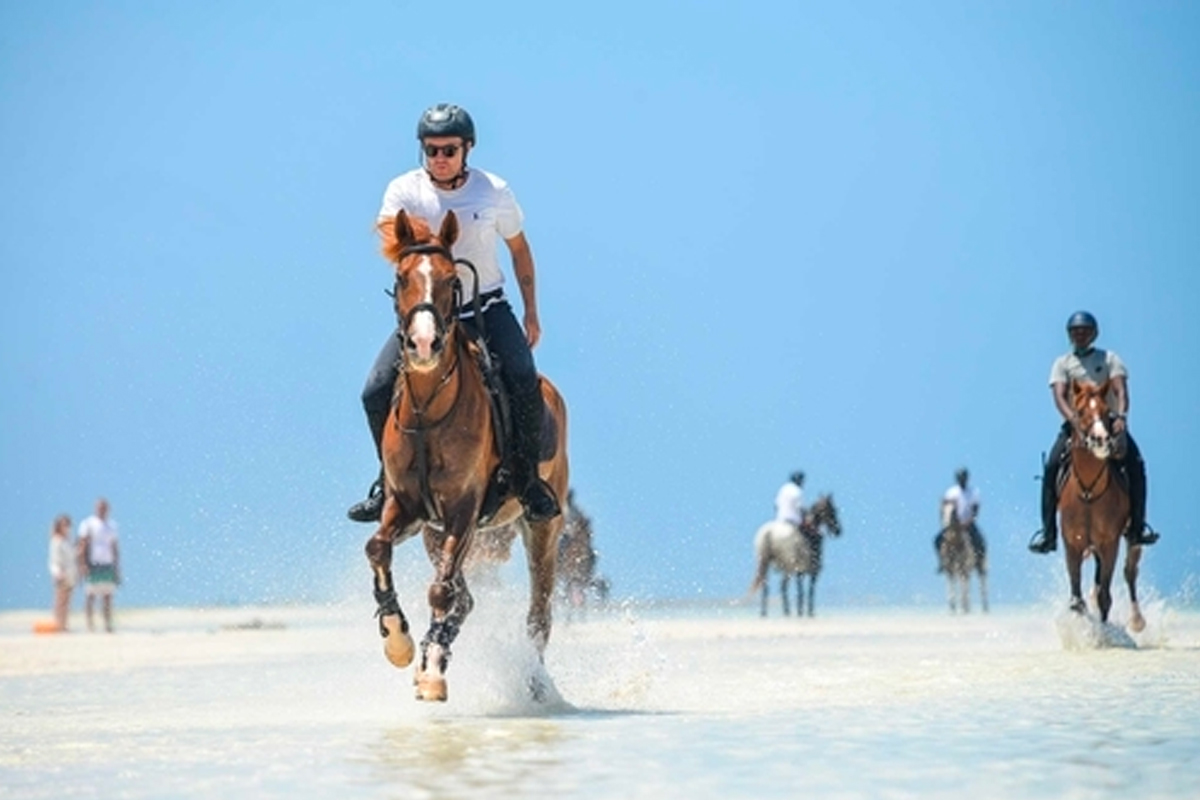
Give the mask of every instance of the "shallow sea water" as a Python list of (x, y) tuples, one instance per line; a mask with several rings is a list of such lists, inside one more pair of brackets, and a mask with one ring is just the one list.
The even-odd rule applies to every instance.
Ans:
[(525, 683), (540, 667), (523, 638), (523, 600), (503, 592), (483, 595), (455, 647), (447, 704), (422, 704), (413, 699), (410, 670), (394, 670), (383, 658), (369, 607), (128, 610), (118, 616), (119, 633), (32, 636), (30, 612), (0, 613), (0, 798), (284, 797), (445, 798), (521, 797), (638, 798), (820, 797), (825, 798), (1049, 797), (1058, 798), (1190, 798), (1200, 796), (1200, 614), (1157, 604), (1145, 610), (1149, 624), (1132, 649), (1085, 623), (1049, 608), (1003, 609), (957, 617), (940, 610), (823, 610), (817, 619), (761, 618), (748, 604), (682, 609), (613, 608), (569, 621), (560, 612), (545, 665), (556, 695), (542, 705), (529, 700)]

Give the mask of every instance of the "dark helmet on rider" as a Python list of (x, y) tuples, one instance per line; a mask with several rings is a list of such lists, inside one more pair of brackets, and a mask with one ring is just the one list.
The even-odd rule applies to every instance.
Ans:
[(422, 140), (429, 137), (460, 137), (466, 143), (474, 145), (476, 140), (473, 120), (466, 110), (456, 105), (447, 103), (438, 103), (423, 112), (417, 126), (417, 139)]
[(794, 471), (790, 476), (790, 481), (798, 486), (802, 486), (805, 478), (805, 475), (803, 471)]
[(959, 467), (955, 472), (955, 477), (957, 481), (960, 481), (965, 483), (969, 475), (968, 471), (966, 467)]
[(1068, 331), (1077, 328), (1089, 328), (1098, 333), (1098, 324), (1094, 316), (1089, 311), (1077, 311), (1069, 317), (1066, 327)]

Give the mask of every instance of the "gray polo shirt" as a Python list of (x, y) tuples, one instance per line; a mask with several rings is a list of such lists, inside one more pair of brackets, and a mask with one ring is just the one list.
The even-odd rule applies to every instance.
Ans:
[[(1073, 351), (1056, 358), (1052, 366), (1049, 381), (1051, 385), (1058, 383), (1070, 384), (1072, 382), (1092, 382), (1098, 385), (1114, 377), (1126, 377), (1128, 373), (1124, 363), (1116, 353), (1099, 348), (1093, 348), (1083, 356), (1076, 355)], [(1107, 395), (1106, 401), (1111, 409), (1115, 409), (1116, 397), (1114, 392), (1110, 390)]]

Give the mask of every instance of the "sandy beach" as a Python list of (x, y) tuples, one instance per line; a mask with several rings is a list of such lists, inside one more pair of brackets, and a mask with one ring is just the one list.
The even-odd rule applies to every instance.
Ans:
[(932, 609), (830, 610), (816, 619), (759, 618), (754, 607), (736, 604), (686, 608), (617, 607), (568, 622), (561, 613), (544, 667), (557, 691), (548, 703), (535, 703), (523, 687), (538, 662), (521, 635), (521, 598), (502, 594), (483, 600), (456, 645), (447, 704), (420, 704), (412, 698), (411, 674), (385, 664), (368, 607), (355, 606), (121, 610), (116, 634), (32, 635), (39, 612), (0, 613), (0, 781), (5, 797), (424, 797), (794, 797), (961, 797), (964, 792), (990, 797), (1191, 797), (1200, 777), (1200, 613), (1155, 605), (1137, 648), (1097, 647), (1070, 618), (1049, 608), (1010, 609), (958, 618)]

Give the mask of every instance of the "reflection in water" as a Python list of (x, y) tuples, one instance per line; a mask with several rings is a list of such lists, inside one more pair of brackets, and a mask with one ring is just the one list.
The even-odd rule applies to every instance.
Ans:
[(370, 748), (375, 782), (401, 789), (403, 797), (521, 797), (536, 793), (545, 792), (547, 780), (563, 780), (561, 750), (568, 737), (560, 723), (547, 719), (430, 720), (421, 724), (390, 730)]

